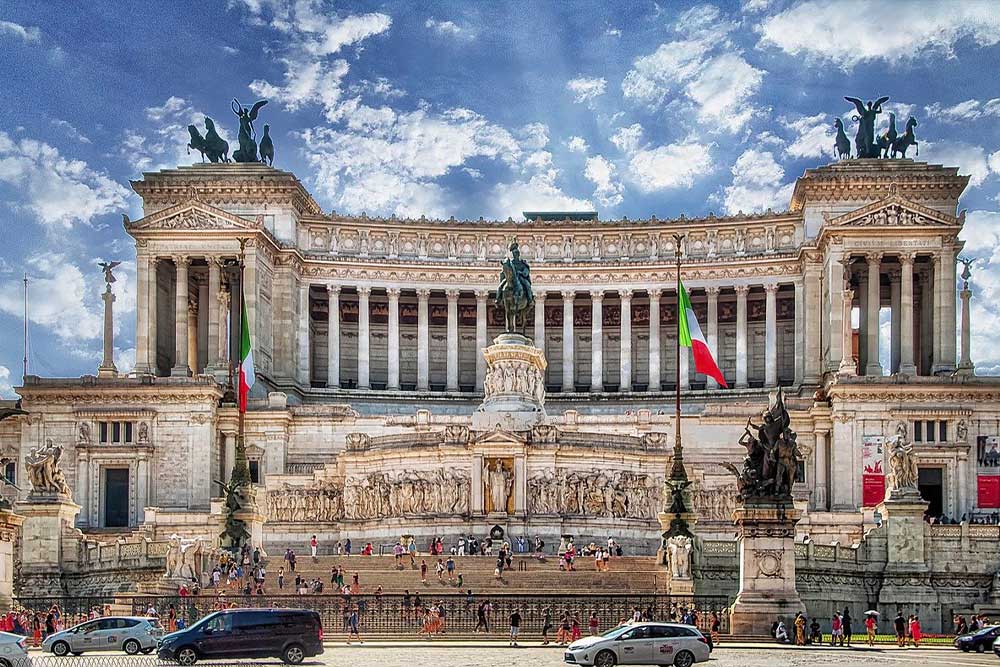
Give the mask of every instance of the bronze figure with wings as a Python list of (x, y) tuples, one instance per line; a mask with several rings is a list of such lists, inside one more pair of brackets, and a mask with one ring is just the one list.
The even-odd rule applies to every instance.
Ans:
[(232, 109), (239, 119), (240, 125), (238, 139), (240, 148), (233, 154), (233, 158), (237, 163), (258, 162), (256, 135), (253, 123), (257, 118), (260, 109), (267, 104), (267, 100), (261, 100), (254, 103), (250, 109), (242, 106), (235, 97), (232, 102)]

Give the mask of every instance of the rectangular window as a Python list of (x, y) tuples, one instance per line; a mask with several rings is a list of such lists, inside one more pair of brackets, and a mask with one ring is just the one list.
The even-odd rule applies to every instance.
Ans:
[(935, 422), (932, 420), (928, 420), (926, 423), (926, 442), (935, 442)]
[(133, 442), (132, 432), (133, 434), (133, 426), (132, 422), (124, 422), (124, 427), (125, 433), (124, 442), (129, 443)]
[(16, 484), (16, 476), (17, 466), (16, 462), (11, 461), (7, 463), (4, 467), (4, 476), (7, 483), (12, 484)]
[(108, 423), (103, 421), (99, 423), (99, 441), (102, 443), (108, 443)]
[(255, 459), (250, 459), (248, 463), (251, 481), (254, 484), (260, 484), (260, 464), (259, 460)]
[(111, 441), (114, 443), (121, 443), (121, 422), (112, 422), (112, 436)]
[(913, 436), (914, 442), (922, 442), (922, 420), (914, 420), (914, 434)]
[(947, 421), (942, 420), (938, 422), (939, 424), (939, 442), (946, 442), (948, 438), (947, 433)]

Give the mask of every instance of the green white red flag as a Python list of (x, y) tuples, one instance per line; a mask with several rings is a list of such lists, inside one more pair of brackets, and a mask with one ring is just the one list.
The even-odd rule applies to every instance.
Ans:
[(239, 377), (239, 412), (246, 412), (248, 394), (255, 382), (255, 373), (253, 361), (251, 340), (245, 298), (242, 298), (240, 356)]
[(678, 327), (680, 345), (691, 348), (695, 363), (696, 372), (709, 376), (716, 380), (721, 387), (729, 388), (714, 358), (698, 322), (687, 292), (682, 283), (679, 282)]

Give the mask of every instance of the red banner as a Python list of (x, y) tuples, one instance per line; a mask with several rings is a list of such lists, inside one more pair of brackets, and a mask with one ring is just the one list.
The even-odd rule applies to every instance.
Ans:
[(884, 457), (884, 436), (865, 436), (863, 440), (862, 465), (862, 488), (863, 492), (862, 505), (868, 507), (877, 505), (884, 500), (885, 492)]
[(863, 485), (863, 506), (869, 507), (877, 505), (883, 501), (885, 496), (885, 479), (884, 475), (871, 475), (865, 474), (862, 479)]
[(1000, 508), (1000, 476), (994, 475), (978, 475), (978, 507), (981, 509), (995, 509)]

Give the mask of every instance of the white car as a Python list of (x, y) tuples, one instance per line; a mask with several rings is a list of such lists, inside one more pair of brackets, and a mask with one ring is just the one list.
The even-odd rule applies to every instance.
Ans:
[(70, 654), (77, 655), (87, 651), (120, 649), (131, 655), (141, 652), (150, 653), (156, 648), (158, 640), (163, 634), (156, 619), (143, 617), (120, 617), (113, 616), (98, 618), (84, 622), (66, 630), (49, 635), (42, 643), (41, 649), (60, 657)]
[(27, 652), (27, 645), (26, 638), (20, 635), (4, 632), (0, 632), (0, 667), (31, 667), (32, 661)]
[(696, 627), (673, 623), (643, 622), (619, 626), (601, 635), (581, 639), (569, 645), (563, 659), (568, 663), (588, 666), (605, 667), (621, 664), (656, 665), (675, 665), (679, 667), (689, 667), (697, 662), (707, 661), (711, 651), (708, 640)]

